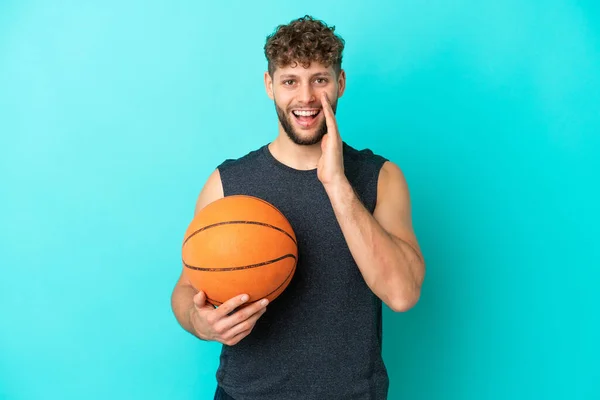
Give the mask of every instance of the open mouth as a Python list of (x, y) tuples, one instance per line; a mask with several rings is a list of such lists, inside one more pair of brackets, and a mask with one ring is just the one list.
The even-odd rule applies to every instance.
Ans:
[(293, 110), (292, 113), (296, 119), (297, 123), (304, 127), (308, 127), (312, 126), (317, 119), (321, 112), (321, 109), (314, 109), (312, 110)]

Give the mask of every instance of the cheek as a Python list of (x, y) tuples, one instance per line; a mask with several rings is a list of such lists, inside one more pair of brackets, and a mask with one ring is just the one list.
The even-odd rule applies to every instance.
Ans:
[(280, 98), (276, 97), (275, 96), (274, 102), (276, 107), (282, 112), (286, 114), (288, 113), (288, 109), (286, 104), (282, 102)]
[(335, 100), (338, 96), (338, 89), (337, 85), (327, 85), (329, 86), (325, 87), (318, 91), (319, 100), (322, 93), (325, 92), (330, 100)]
[(286, 96), (282, 95), (279, 93), (274, 95), (274, 100), (276, 105), (282, 109), (286, 111), (287, 111), (290, 106), (290, 99)]
[(319, 92), (317, 98), (318, 103), (321, 104), (321, 96), (323, 92), (326, 93), (327, 97), (331, 103), (335, 103), (337, 101), (338, 95), (337, 88), (333, 87), (334, 88), (327, 88)]

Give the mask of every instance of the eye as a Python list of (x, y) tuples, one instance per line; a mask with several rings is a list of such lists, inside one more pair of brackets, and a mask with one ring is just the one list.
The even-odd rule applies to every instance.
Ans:
[(320, 84), (322, 83), (324, 84), (328, 82), (329, 81), (325, 78), (316, 78), (316, 83)]
[(293, 79), (290, 79), (283, 81), (283, 84), (286, 85), (291, 85), (295, 82), (294, 81)]

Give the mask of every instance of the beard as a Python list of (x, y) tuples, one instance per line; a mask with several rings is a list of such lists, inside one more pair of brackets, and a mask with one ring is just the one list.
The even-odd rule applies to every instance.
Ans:
[[(308, 146), (318, 144), (327, 132), (327, 128), (326, 121), (324, 117), (320, 123), (316, 128), (314, 135), (308, 137), (304, 137), (295, 129), (291, 120), (291, 112), (287, 114), (274, 102), (279, 121), (283, 129), (292, 142), (298, 145)], [(331, 104), (334, 115), (337, 107), (337, 98), (334, 103)], [(323, 113), (322, 108), (319, 113)]]

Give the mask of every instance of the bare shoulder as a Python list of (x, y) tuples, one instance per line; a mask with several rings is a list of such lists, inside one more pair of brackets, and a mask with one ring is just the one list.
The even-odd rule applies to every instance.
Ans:
[(410, 206), (409, 191), (408, 184), (404, 174), (400, 167), (392, 161), (386, 161), (380, 170), (378, 182), (378, 198), (377, 205), (388, 203), (391, 201), (395, 202), (399, 206)]
[(203, 186), (197, 199), (194, 214), (198, 213), (202, 209), (212, 202), (224, 197), (224, 193), (219, 171), (218, 169), (215, 169), (210, 175)]
[(389, 234), (410, 244), (417, 252), (421, 252), (413, 228), (411, 210), (411, 202), (408, 185), (406, 178), (400, 167), (391, 161), (387, 161), (382, 167), (379, 174), (378, 186), (377, 203), (373, 216)]

